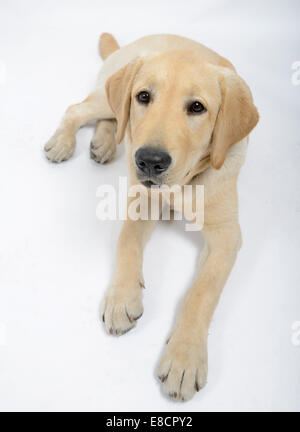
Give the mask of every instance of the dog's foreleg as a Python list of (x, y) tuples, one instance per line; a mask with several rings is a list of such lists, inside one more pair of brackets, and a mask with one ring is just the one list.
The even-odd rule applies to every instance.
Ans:
[(113, 157), (115, 153), (116, 149), (115, 130), (116, 132), (116, 120), (112, 119), (110, 120), (101, 120), (96, 124), (94, 135), (90, 145), (90, 157), (97, 162), (102, 164), (110, 161)]
[(155, 224), (155, 220), (133, 220), (127, 219), (124, 223), (118, 241), (116, 261), (116, 266), (112, 282), (105, 296), (102, 306), (102, 317), (107, 331), (111, 334), (120, 335), (126, 332), (135, 326), (137, 319), (143, 314), (142, 295), (142, 291), (144, 287), (144, 281), (142, 272), (143, 256), (144, 247), (153, 230)]
[(97, 119), (113, 117), (113, 115), (108, 105), (105, 94), (103, 89), (98, 89), (87, 97), (82, 103), (76, 104), (69, 107), (66, 112), (57, 131), (46, 144), (44, 148), (48, 159), (54, 162), (61, 162), (70, 158), (74, 152), (75, 148), (77, 130), (89, 122)]
[[(223, 288), (233, 266), (241, 243), (240, 229), (235, 210), (231, 214), (229, 208), (225, 219), (222, 223), (220, 218), (221, 210), (226, 213), (225, 206), (216, 204), (213, 209), (214, 217), (210, 220), (209, 208), (206, 213), (203, 233), (205, 241), (205, 245), (201, 258), (199, 273), (194, 283), (185, 297), (175, 325), (156, 372), (163, 383), (163, 388), (166, 393), (175, 399), (186, 400), (190, 399), (194, 393), (205, 385), (207, 377), (207, 336), (211, 319)], [(216, 219), (216, 206), (218, 208)]]

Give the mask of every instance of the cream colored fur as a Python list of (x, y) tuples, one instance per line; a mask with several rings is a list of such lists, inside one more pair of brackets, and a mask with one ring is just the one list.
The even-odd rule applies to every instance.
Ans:
[[(91, 157), (102, 164), (111, 159), (115, 151), (116, 143), (114, 137), (117, 118), (117, 141), (121, 141), (124, 135), (131, 184), (138, 183), (134, 162), (134, 152), (142, 145), (149, 142), (162, 143), (172, 156), (173, 164), (164, 180), (168, 185), (190, 183), (194, 185), (200, 184), (205, 186), (205, 217), (203, 231), (205, 242), (196, 279), (187, 293), (157, 369), (164, 391), (174, 399), (187, 400), (207, 382), (207, 335), (211, 319), (223, 288), (233, 266), (241, 243), (241, 236), (238, 218), (237, 179), (245, 157), (249, 134), (258, 121), (258, 115), (248, 86), (238, 75), (230, 62), (197, 42), (177, 36), (167, 35), (148, 36), (119, 49), (112, 36), (105, 34), (100, 42), (100, 51), (106, 59), (101, 70), (95, 91), (84, 101), (68, 109), (58, 129), (45, 147), (47, 157), (53, 161), (60, 162), (69, 158), (73, 153), (75, 146), (75, 136), (77, 129), (92, 120), (98, 120), (91, 146)], [(142, 290), (144, 283), (142, 271), (144, 247), (155, 225), (155, 221), (138, 221), (126, 220), (119, 238), (114, 276), (103, 302), (103, 321), (109, 334), (120, 335), (134, 327), (143, 310), (142, 299)], [(146, 86), (156, 94), (158, 100), (152, 107), (146, 108), (136, 104), (134, 95)], [(182, 106), (189, 98), (200, 99), (206, 106), (207, 112), (200, 116), (188, 117)]]

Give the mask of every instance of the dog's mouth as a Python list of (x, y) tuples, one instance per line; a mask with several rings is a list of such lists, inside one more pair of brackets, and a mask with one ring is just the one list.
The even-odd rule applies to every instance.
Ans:
[(161, 186), (159, 185), (161, 184), (157, 183), (151, 179), (146, 179), (148, 180), (143, 180), (142, 179), (141, 184), (144, 186), (148, 188), (155, 187), (157, 188)]
[(136, 173), (136, 177), (139, 182), (144, 186), (147, 188), (151, 188), (151, 187), (155, 188), (159, 188), (163, 183), (163, 178), (161, 178), (154, 176), (144, 175), (141, 172), (137, 171)]

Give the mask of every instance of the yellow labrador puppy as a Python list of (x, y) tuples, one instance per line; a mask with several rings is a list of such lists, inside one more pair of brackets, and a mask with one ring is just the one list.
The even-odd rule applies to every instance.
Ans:
[[(96, 89), (82, 103), (69, 107), (58, 129), (45, 147), (47, 158), (54, 162), (66, 161), (74, 152), (76, 131), (91, 120), (97, 120), (90, 150), (91, 158), (100, 163), (108, 162), (113, 157), (117, 144), (125, 137), (125, 141), (131, 185), (142, 184), (149, 189), (153, 185), (203, 185), (205, 189), (205, 217), (202, 231), (205, 241), (197, 277), (187, 293), (158, 367), (157, 372), (165, 392), (174, 399), (188, 400), (205, 385), (207, 377), (207, 336), (212, 315), (241, 245), (241, 235), (238, 218), (237, 178), (245, 157), (249, 134), (258, 122), (258, 113), (249, 88), (229, 61), (197, 42), (175, 35), (158, 35), (145, 37), (121, 48), (110, 34), (102, 34), (99, 44), (100, 54), (105, 61), (101, 70)], [(142, 298), (143, 277), (142, 273), (143, 253), (144, 246), (155, 225), (153, 220), (135, 220), (127, 219), (124, 224), (119, 238), (114, 276), (103, 302), (103, 321), (109, 334), (120, 335), (133, 328), (143, 311)]]

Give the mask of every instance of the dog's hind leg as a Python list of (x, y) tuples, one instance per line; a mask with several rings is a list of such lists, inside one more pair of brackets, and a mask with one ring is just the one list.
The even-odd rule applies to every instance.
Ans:
[(67, 110), (58, 129), (46, 144), (44, 148), (48, 159), (54, 162), (61, 162), (70, 158), (74, 152), (75, 148), (77, 130), (89, 122), (95, 120), (111, 118), (113, 115), (107, 101), (104, 89), (100, 88), (93, 92), (81, 103), (70, 106)]
[(116, 129), (116, 120), (112, 119), (107, 120), (100, 120), (96, 125), (94, 135), (90, 145), (90, 157), (97, 162), (102, 164), (107, 162), (111, 160), (115, 153), (116, 149), (115, 133)]

